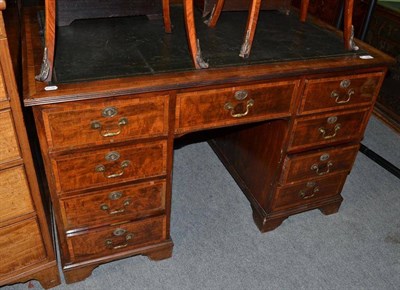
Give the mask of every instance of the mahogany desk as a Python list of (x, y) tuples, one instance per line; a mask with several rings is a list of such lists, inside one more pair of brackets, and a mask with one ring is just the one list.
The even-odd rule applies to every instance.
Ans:
[[(34, 77), (40, 70), (42, 44), (39, 32), (37, 10), (25, 9), (25, 47), (24, 51), (25, 105), (32, 107), (42, 152), (57, 224), (63, 271), (68, 284), (88, 277), (94, 268), (109, 261), (133, 255), (147, 255), (152, 261), (171, 257), (173, 244), (170, 236), (171, 184), (174, 144), (181, 137), (199, 132), (212, 138), (210, 144), (236, 180), (251, 204), (255, 223), (263, 233), (276, 228), (289, 216), (311, 209), (319, 209), (325, 214), (337, 213), (342, 201), (341, 190), (353, 163), (367, 123), (391, 58), (360, 42), (358, 52), (344, 51), (340, 35), (329, 28), (310, 23), (299, 24), (297, 16), (288, 16), (274, 12), (262, 12), (251, 57), (246, 61), (238, 57), (237, 52), (241, 44), (242, 29), (230, 29), (236, 25), (243, 28), (248, 13), (223, 13), (217, 28), (211, 32), (198, 23), (198, 34), (209, 41), (203, 44), (203, 52), (210, 65), (208, 70), (193, 70), (182, 25), (177, 25), (173, 34), (165, 35), (161, 22), (152, 22), (140, 17), (82, 20), (58, 29), (53, 83), (48, 84), (35, 81)], [(172, 10), (175, 24), (181, 20), (182, 10)]]

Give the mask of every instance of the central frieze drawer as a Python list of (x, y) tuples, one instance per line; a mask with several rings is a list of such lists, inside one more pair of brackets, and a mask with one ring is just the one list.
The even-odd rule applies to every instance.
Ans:
[(275, 210), (281, 210), (287, 208), (294, 208), (300, 206), (305, 206), (332, 196), (339, 194), (346, 179), (347, 173), (342, 174), (338, 174), (327, 177), (320, 178), (293, 184), (282, 187), (278, 187), (272, 207)]
[(372, 103), (379, 91), (383, 77), (383, 72), (378, 73), (364, 74), (327, 78), (305, 80), (305, 88), (303, 92), (302, 103), (300, 109), (300, 114), (304, 114), (331, 110), (343, 107), (349, 107), (359, 106), (363, 104), (368, 105)]
[(334, 174), (341, 172), (350, 172), (354, 161), (358, 151), (359, 144), (343, 147), (328, 148), (321, 150), (314, 151), (303, 154), (298, 154), (290, 155), (285, 158), (282, 176), (281, 174), (280, 184), (285, 184), (316, 177)]
[(292, 150), (303, 149), (320, 145), (332, 144), (332, 143), (356, 141), (362, 137), (369, 111), (368, 109), (361, 111), (348, 111), (336, 113), (297, 118), (294, 123), (293, 133), (289, 143), (290, 144), (289, 149)]
[(50, 151), (75, 148), (103, 144), (107, 144), (122, 141), (147, 137), (166, 136), (168, 131), (168, 95), (150, 96), (144, 95), (138, 98), (128, 96), (124, 97), (86, 101), (53, 105), (49, 106), (42, 110), (42, 116), (44, 123), (45, 132)]
[(120, 221), (136, 219), (136, 218), (148, 216), (152, 214), (163, 212), (165, 209), (165, 201), (166, 185), (165, 181), (150, 182), (137, 184), (121, 187), (117, 187), (88, 194), (68, 197), (60, 200), (62, 215), (64, 219), (64, 225), (67, 230), (92, 226), (94, 225), (115, 223)]
[(144, 178), (166, 175), (167, 141), (158, 141), (117, 147), (88, 152), (71, 154), (64, 156), (59, 156), (52, 159), (52, 163), (56, 184), (57, 192), (65, 192), (126, 182)]
[(160, 217), (149, 218), (138, 222), (121, 224), (114, 226), (107, 227), (70, 235), (67, 238), (68, 248), (70, 249), (71, 261), (87, 260), (98, 257), (107, 256), (145, 246), (158, 243), (167, 239), (166, 226), (166, 216), (158, 216)]
[(290, 115), (293, 105), (299, 81), (283, 81), (281, 82), (267, 83), (200, 91), (191, 92), (178, 94), (177, 99), (176, 128), (177, 133), (231, 125), (252, 121), (285, 117)]

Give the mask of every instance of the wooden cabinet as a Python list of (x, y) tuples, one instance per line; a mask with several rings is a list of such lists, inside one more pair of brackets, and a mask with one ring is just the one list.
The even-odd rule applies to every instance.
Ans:
[[(0, 273), (0, 286), (13, 283), (23, 282), (33, 279), (38, 280), (45, 289), (58, 285), (60, 281), (52, 240), (49, 217), (45, 215), (45, 210), (43, 206), (32, 158), (23, 117), (10, 54), (7, 36), (3, 20), (3, 10), (0, 15), (0, 128), (2, 135), (0, 142), (0, 197), (1, 201), (0, 212), (0, 254), (1, 258)], [(0, 1), (0, 9), (5, 10), (5, 1)]]

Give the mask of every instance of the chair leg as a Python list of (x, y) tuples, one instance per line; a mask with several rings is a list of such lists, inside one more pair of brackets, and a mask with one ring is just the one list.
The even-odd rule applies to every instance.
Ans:
[(300, 11), (300, 20), (301, 22), (305, 22), (306, 20), (309, 4), (309, 0), (301, 0)]
[(343, 37), (345, 49), (348, 50), (358, 50), (358, 47), (355, 45), (354, 40), (354, 28), (352, 24), (352, 20), (354, 4), (354, 0), (345, 0), (344, 11), (343, 33)]
[(183, 0), (184, 12), (185, 23), (186, 31), (188, 42), (189, 49), (191, 57), (196, 69), (208, 68), (208, 64), (203, 60), (201, 53), (199, 42), (196, 35), (193, 6), (193, 0)]
[(207, 25), (212, 28), (215, 28), (216, 25), (220, 16), (225, 0), (217, 0), (217, 2), (214, 7), (209, 18), (206, 22)]
[(172, 28), (170, 16), (170, 5), (169, 0), (162, 0), (163, 18), (164, 24), (164, 28), (166, 33), (170, 33), (172, 32)]
[(260, 9), (261, 5), (261, 0), (252, 0), (246, 27), (243, 44), (242, 45), (239, 56), (245, 58), (247, 58), (250, 54), (252, 44), (254, 37)]

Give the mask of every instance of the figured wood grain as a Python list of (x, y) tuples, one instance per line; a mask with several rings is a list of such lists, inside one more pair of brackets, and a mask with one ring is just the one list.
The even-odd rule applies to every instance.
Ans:
[[(207, 90), (178, 94), (177, 99), (177, 113), (175, 129), (177, 133), (242, 123), (252, 121), (262, 120), (289, 116), (294, 103), (295, 90), (298, 85), (298, 81), (278, 81), (273, 83), (257, 84), (245, 86), (234, 86), (221, 89)], [(234, 98), (235, 92), (243, 91), (248, 93), (247, 98), (240, 101)], [(254, 105), (248, 108), (248, 115), (236, 118), (231, 114), (240, 114), (246, 112), (248, 101), (254, 100)], [(233, 110), (226, 110), (226, 103), (232, 103)]]
[(20, 151), (12, 118), (10, 109), (5, 111), (0, 111), (0, 132), (2, 132), (2, 138), (0, 138), (0, 163), (15, 160), (20, 158)]
[[(324, 176), (344, 172), (350, 172), (358, 151), (359, 145), (344, 146), (329, 148), (325, 148), (300, 154), (288, 155), (285, 159), (283, 169), (280, 180), (281, 185), (307, 179), (319, 177), (319, 174)], [(313, 165), (317, 165), (318, 172), (314, 169), (312, 169)], [(329, 156), (326, 160), (323, 156)], [(328, 165), (329, 162), (332, 165)]]
[[(52, 160), (53, 170), (56, 179), (57, 193), (65, 192), (94, 187), (98, 187), (152, 177), (166, 175), (166, 157), (167, 147), (166, 141), (157, 141), (155, 142), (143, 143), (118, 147), (111, 147), (107, 149), (98, 150), (91, 152), (77, 153), (61, 157), (57, 157)], [(118, 152), (120, 158), (115, 161), (108, 161), (104, 158), (111, 152)], [(96, 172), (95, 168), (99, 165), (104, 165), (106, 172)], [(121, 172), (121, 170), (124, 172), (121, 176), (113, 178), (108, 178), (106, 176)], [(129, 165), (125, 168), (121, 169), (121, 164), (124, 161), (129, 161)]]
[[(44, 209), (47, 205), (40, 192), (24, 121), (21, 105), (21, 101), (17, 85), (18, 73), (18, 49), (20, 42), (19, 14), (17, 1), (8, 1), (7, 10), (0, 13), (0, 78), (1, 82), (0, 113), (0, 129), (3, 134), (0, 143), (0, 184), (0, 197), (2, 201), (0, 208), (0, 255), (1, 259), (0, 272), (0, 286), (36, 279), (45, 287), (52, 287), (61, 283), (55, 258), (54, 249), (50, 232), (52, 227)], [(4, 162), (4, 155), (12, 156), (11, 161)], [(1, 10), (5, 8), (5, 1), (0, 1)], [(7, 23), (3, 23), (3, 14)]]
[(46, 257), (46, 252), (38, 224), (36, 219), (29, 219), (6, 227), (0, 228), (0, 256), (2, 257), (0, 267), (0, 274), (4, 275), (19, 271), (29, 266), (44, 260)]
[(279, 169), (282, 165), (282, 159), (283, 149), (287, 140), (290, 127), (290, 122), (286, 120), (275, 120), (252, 125), (246, 125), (230, 132), (217, 137), (212, 140), (210, 144), (218, 156), (235, 179), (253, 206), (261, 209), (268, 206), (271, 196), (271, 191), (276, 180)]
[[(121, 187), (114, 187), (110, 189), (100, 191), (83, 195), (68, 197), (60, 200), (63, 218), (66, 229), (82, 228), (92, 226), (101, 225), (136, 219), (140, 217), (145, 217), (155, 213), (159, 213), (165, 210), (165, 203), (166, 185), (165, 181), (157, 181), (137, 184)], [(111, 194), (117, 192), (121, 192), (121, 197), (114, 200), (109, 198)], [(110, 210), (105, 210), (100, 207), (106, 204)], [(124, 205), (125, 201), (129, 201), (129, 205)], [(116, 212), (121, 211), (118, 213), (111, 213)]]
[[(307, 181), (293, 184), (282, 187), (278, 187), (276, 193), (272, 202), (272, 209), (276, 211), (285, 209), (286, 208), (295, 208), (307, 204), (312, 204), (312, 203), (325, 198), (339, 194), (343, 186), (347, 173), (343, 173), (345, 174), (334, 175), (317, 179), (311, 179)], [(314, 184), (313, 186), (307, 186), (310, 182)], [(313, 193), (313, 191), (316, 187), (319, 190)], [(306, 197), (305, 199), (302, 195), (303, 191)]]
[[(362, 110), (354, 111), (349, 111), (331, 112), (328, 114), (320, 115), (297, 118), (294, 123), (294, 130), (289, 143), (290, 150), (296, 150), (343, 142), (357, 141), (362, 138), (365, 127), (365, 123), (369, 115), (369, 110)], [(323, 134), (319, 131), (322, 127), (326, 132), (325, 137), (334, 136), (334, 137), (325, 139)], [(336, 122), (332, 124), (329, 123), (328, 119), (332, 117), (337, 118)], [(335, 129), (338, 124), (340, 124), (340, 129)]]
[[(71, 257), (72, 261), (87, 260), (95, 257), (112, 255), (115, 253), (126, 251), (160, 242), (166, 239), (165, 225), (166, 221), (165, 215), (132, 223), (127, 223), (98, 229), (77, 235), (71, 236), (68, 239), (68, 243), (71, 253)], [(115, 236), (113, 232), (118, 229), (126, 230), (126, 234), (119, 236)], [(126, 235), (130, 233), (133, 234), (133, 238), (126, 242)], [(106, 240), (112, 240), (112, 246), (106, 246)], [(113, 247), (116, 247), (127, 244), (127, 246), (113, 249)]]
[[(92, 101), (69, 103), (61, 105), (53, 105), (44, 107), (42, 111), (46, 135), (48, 144), (51, 151), (79, 148), (103, 144), (111, 144), (116, 142), (149, 137), (163, 136), (167, 135), (168, 129), (168, 95), (160, 95), (152, 96), (145, 95), (141, 96), (122, 96), (117, 99), (115, 98)], [(102, 115), (103, 111), (108, 108), (112, 108), (116, 110), (116, 115), (112, 117)], [(96, 129), (91, 126), (96, 121), (102, 128)], [(118, 125), (121, 119), (127, 120), (125, 125)], [(108, 132), (117, 135), (104, 137)]]
[(8, 169), (0, 171), (0, 197), (2, 201), (0, 207), (0, 223), (35, 211), (30, 194), (30, 191), (26, 175), (23, 166), (19, 166)]
[(0, 73), (0, 102), (8, 100), (7, 94), (6, 91), (4, 84), (3, 76), (2, 75), (1, 70)]
[[(351, 75), (337, 77), (318, 79), (310, 79), (305, 81), (305, 89), (302, 98), (302, 103), (300, 107), (300, 114), (307, 114), (337, 109), (356, 107), (357, 106), (371, 104), (376, 98), (382, 83), (384, 74), (381, 72), (377, 72), (379, 73)], [(346, 88), (342, 88), (340, 85), (342, 81), (346, 81), (350, 81), (350, 85)], [(338, 96), (335, 95), (336, 92)]]

